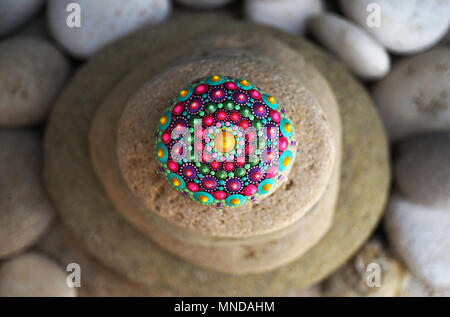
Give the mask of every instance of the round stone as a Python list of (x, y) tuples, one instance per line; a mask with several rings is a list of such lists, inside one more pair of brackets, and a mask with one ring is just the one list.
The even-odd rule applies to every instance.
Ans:
[[(296, 145), (293, 132), (294, 128), (273, 96), (262, 91), (246, 80), (220, 75), (212, 75), (195, 81), (180, 89), (177, 95), (170, 103), (169, 108), (161, 115), (156, 133), (156, 151), (155, 156), (158, 162), (158, 170), (174, 188), (184, 194), (195, 191), (196, 195), (186, 195), (197, 202), (221, 208), (239, 206), (249, 201), (260, 201), (276, 186), (276, 182), (288, 174), (293, 162)], [(211, 196), (209, 193), (216, 190), (220, 185), (219, 192)], [(243, 168), (248, 165), (256, 168)], [(209, 114), (202, 118), (202, 113)]]

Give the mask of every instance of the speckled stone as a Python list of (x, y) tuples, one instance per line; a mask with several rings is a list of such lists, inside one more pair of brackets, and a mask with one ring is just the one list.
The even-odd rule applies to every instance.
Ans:
[(45, 40), (37, 38), (17, 37), (0, 42), (0, 95), (0, 126), (22, 126), (36, 124), (43, 120), (46, 116), (50, 108), (52, 103), (62, 87), (70, 72), (70, 67), (68, 62), (65, 58), (58, 50)]
[(66, 283), (67, 273), (56, 263), (44, 255), (40, 253), (33, 251), (15, 257), (0, 264), (0, 297), (76, 297), (76, 289), (68, 287)]
[(45, 231), (54, 217), (54, 211), (47, 197), (40, 177), (41, 169), (41, 144), (38, 136), (31, 132), (14, 132), (0, 131), (0, 242), (0, 258), (9, 256), (31, 246)]
[[(52, 115), (46, 138), (46, 164), (45, 172), (47, 185), (64, 221), (90, 252), (105, 264), (127, 276), (150, 286), (163, 284), (183, 295), (280, 295), (309, 286), (328, 274), (347, 259), (363, 242), (379, 219), (386, 196), (389, 180), (386, 139), (368, 95), (341, 66), (304, 41), (272, 29), (234, 22), (230, 24), (213, 15), (206, 17), (187, 15), (163, 26), (159, 29), (149, 28), (118, 43), (116, 47), (104, 51), (93, 59), (75, 78), (68, 90), (64, 93)], [(296, 261), (267, 273), (236, 276), (201, 270), (167, 253), (156, 246), (119, 216), (105, 194), (93, 172), (87, 150), (88, 146), (87, 139), (91, 119), (102, 99), (121, 78), (150, 54), (152, 47), (148, 45), (157, 39), (161, 45), (176, 42), (175, 36), (180, 28), (184, 30), (183, 37), (193, 36), (210, 25), (218, 24), (231, 30), (241, 27), (252, 28), (262, 36), (270, 34), (302, 53), (306, 62), (315, 65), (327, 79), (338, 100), (344, 124), (344, 160), (340, 194), (334, 224), (321, 241)], [(77, 158), (74, 164), (65, 164), (69, 159)], [(104, 73), (101, 79), (91, 74)], [(65, 116), (72, 116), (70, 121), (64, 120)], [(77, 108), (72, 104), (83, 105)]]
[(411, 200), (420, 204), (450, 210), (450, 133), (441, 132), (443, 133), (433, 133), (412, 137), (402, 142), (396, 147), (395, 170), (395, 178), (399, 191)]
[(408, 136), (434, 130), (447, 130), (450, 126), (450, 48), (439, 47), (425, 53), (401, 60), (393, 66), (392, 71), (381, 81), (374, 86), (373, 95), (391, 140), (396, 141)]

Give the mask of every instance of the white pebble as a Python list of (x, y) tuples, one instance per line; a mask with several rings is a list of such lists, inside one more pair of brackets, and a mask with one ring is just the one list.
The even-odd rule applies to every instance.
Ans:
[[(71, 54), (76, 57), (83, 58), (90, 56), (103, 46), (113, 41), (134, 31), (145, 24), (155, 24), (161, 22), (169, 15), (172, 3), (168, 0), (119, 0), (115, 1), (105, 0), (49, 0), (48, 5), (48, 19), (50, 30), (57, 41)], [(74, 3), (78, 4), (81, 12), (81, 19), (79, 20), (81, 27), (77, 27), (76, 13), (78, 9), (74, 9), (70, 12), (66, 12), (67, 6)], [(69, 20), (72, 27), (68, 27), (67, 20)]]
[(225, 5), (229, 3), (234, 0), (176, 0), (178, 3), (195, 8), (202, 9), (208, 9), (217, 8)]
[(365, 31), (356, 25), (345, 20), (333, 14), (321, 14), (311, 18), (309, 25), (312, 33), (321, 43), (336, 55), (357, 75), (362, 78), (368, 80), (378, 79), (386, 75), (390, 68), (390, 60), (389, 56), (384, 48)]
[(312, 16), (323, 11), (323, 5), (321, 0), (245, 0), (245, 14), (248, 19), (258, 23), (269, 25), (296, 34), (300, 35), (305, 33), (306, 24), (308, 19)]
[(450, 290), (450, 210), (437, 209), (413, 203), (405, 199), (398, 194), (394, 194), (391, 198), (387, 207), (385, 218), (386, 231), (391, 244), (396, 252), (412, 272), (422, 279), (429, 285), (437, 290)]
[(437, 48), (431, 51), (409, 58), (400, 61), (384, 79), (373, 88), (373, 95), (389, 135), (393, 141), (411, 135), (432, 130), (444, 130), (450, 128), (450, 48)]
[[(434, 46), (445, 34), (450, 24), (450, 0), (428, 0), (422, 1), (400, 0), (341, 0), (340, 5), (345, 14), (351, 18), (364, 28), (383, 44), (387, 48), (393, 52), (401, 54), (407, 54), (416, 53)], [(380, 25), (375, 24), (379, 20)], [(377, 19), (378, 15), (381, 19)]]

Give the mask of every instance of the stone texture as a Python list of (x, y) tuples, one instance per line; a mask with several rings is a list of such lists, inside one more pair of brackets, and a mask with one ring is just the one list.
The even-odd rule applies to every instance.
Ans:
[[(146, 24), (156, 24), (166, 19), (170, 12), (171, 4), (169, 0), (120, 0), (116, 1), (102, 0), (91, 1), (87, 0), (49, 0), (48, 5), (48, 21), (50, 30), (58, 43), (72, 55), (79, 58), (85, 58), (91, 55), (100, 48), (113, 41), (123, 36), (132, 32)], [(67, 27), (67, 21), (68, 17), (71, 13), (66, 12), (66, 8), (71, 3), (78, 4), (82, 13), (81, 27)]]
[(450, 254), (448, 251), (450, 247), (450, 210), (437, 209), (417, 204), (407, 200), (398, 194), (393, 194), (388, 205), (385, 218), (386, 231), (391, 245), (412, 273), (421, 279), (432, 288), (436, 290), (450, 290)]
[(433, 130), (447, 130), (450, 126), (450, 48), (441, 47), (419, 55), (399, 61), (388, 75), (373, 88), (373, 95), (391, 139), (395, 141), (408, 136)]
[(209, 9), (218, 8), (227, 4), (233, 1), (234, 0), (177, 0), (175, 1), (183, 5), (199, 9)]
[(323, 11), (323, 4), (321, 0), (246, 0), (244, 3), (244, 9), (246, 18), (254, 22), (273, 26), (283, 30), (294, 34), (301, 35), (305, 33), (307, 21), (312, 16)]
[(42, 5), (44, 1), (42, 0), (2, 0), (0, 3), (0, 37), (12, 31), (28, 20), (30, 18), (39, 10)]
[[(410, 54), (425, 50), (435, 45), (446, 33), (450, 24), (450, 0), (409, 1), (387, 0), (341, 0), (340, 5), (345, 14), (355, 21), (369, 32), (381, 43), (392, 52), (403, 54)], [(379, 12), (380, 22), (380, 27), (370, 25), (376, 20), (372, 17)], [(376, 4), (376, 8), (372, 7)]]
[(385, 49), (365, 31), (356, 25), (345, 20), (334, 14), (321, 14), (311, 18), (309, 24), (311, 31), (318, 40), (327, 48), (336, 55), (358, 76), (366, 80), (372, 80), (384, 77), (390, 71), (390, 58)]
[[(183, 295), (281, 295), (310, 285), (327, 275), (350, 256), (365, 240), (379, 218), (386, 196), (389, 179), (386, 141), (378, 119), (367, 94), (341, 66), (306, 42), (272, 29), (234, 22), (230, 24), (216, 16), (202, 17), (195, 14), (177, 18), (176, 23), (169, 23), (158, 29), (148, 28), (97, 55), (75, 78), (71, 86), (61, 98), (53, 114), (47, 133), (46, 148), (47, 158), (45, 171), (47, 184), (64, 221), (92, 254), (107, 265), (133, 279), (151, 286), (163, 284)], [(194, 36), (201, 30), (218, 23), (224, 27), (234, 28), (251, 27), (262, 36), (272, 34), (303, 54), (308, 64), (314, 64), (327, 79), (337, 97), (344, 123), (344, 167), (341, 180), (342, 184), (334, 225), (322, 240), (298, 260), (268, 273), (237, 276), (201, 270), (168, 254), (156, 246), (118, 215), (94, 175), (87, 152), (87, 136), (93, 114), (103, 98), (122, 77), (152, 53), (150, 43), (155, 43), (156, 37), (161, 45), (176, 42), (175, 36), (180, 28), (184, 30), (183, 37)], [(74, 164), (61, 164), (71, 158)], [(93, 74), (105, 74), (101, 79)], [(70, 116), (70, 121), (63, 120)]]
[(411, 200), (420, 204), (450, 210), (450, 133), (442, 132), (422, 135), (410, 138), (397, 146), (395, 164), (395, 175), (396, 183), (400, 192)]
[(45, 40), (36, 38), (27, 38), (17, 37), (0, 42), (0, 93), (0, 126), (21, 126), (34, 124), (40, 122), (45, 118), (54, 99), (59, 92), (69, 74), (70, 68), (68, 62), (59, 51)]
[(40, 178), (41, 168), (41, 145), (38, 137), (30, 132), (12, 132), (0, 131), (0, 138), (0, 221), (0, 258), (9, 256), (32, 245), (44, 232), (53, 218), (54, 211), (48, 200)]
[(59, 265), (42, 254), (35, 252), (28, 252), (0, 264), (0, 297), (76, 297), (76, 288), (69, 288), (66, 284), (66, 280), (67, 274)]

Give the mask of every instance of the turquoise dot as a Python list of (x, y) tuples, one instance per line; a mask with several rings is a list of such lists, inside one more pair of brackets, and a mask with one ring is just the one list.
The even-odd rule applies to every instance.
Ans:
[(220, 184), (222, 185), (225, 184), (224, 180), (220, 180), (219, 183)]

